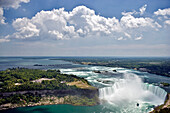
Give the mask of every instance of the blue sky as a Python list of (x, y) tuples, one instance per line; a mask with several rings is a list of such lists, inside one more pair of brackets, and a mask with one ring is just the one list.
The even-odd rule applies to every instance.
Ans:
[(170, 0), (121, 0), (0, 0), (0, 56), (170, 56), (170, 32)]

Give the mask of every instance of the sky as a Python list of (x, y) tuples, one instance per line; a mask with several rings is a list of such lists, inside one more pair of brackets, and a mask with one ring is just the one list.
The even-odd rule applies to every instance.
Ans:
[(0, 0), (0, 56), (120, 56), (122, 57), (127, 56), (144, 56), (165, 57), (170, 56), (170, 0)]

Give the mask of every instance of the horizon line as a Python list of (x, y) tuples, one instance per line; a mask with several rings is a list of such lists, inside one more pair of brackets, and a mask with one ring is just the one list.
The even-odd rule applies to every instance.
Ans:
[(8, 55), (10, 56), (0, 56), (1, 57), (139, 57), (137, 58), (144, 57), (156, 57), (154, 58), (158, 57), (156, 58), (167, 57), (165, 58), (169, 57), (170, 57), (170, 56), (99, 56), (101, 55), (97, 56), (71, 56), (73, 55), (67, 56), (63, 56), (65, 55), (59, 56), (61, 55), (57, 56), (52, 56), (54, 55), (50, 56), (44, 56), (46, 55), (42, 56), (44, 55), (40, 56), (36, 56), (38, 55), (32, 56), (31, 55), (29, 56), (30, 55), (26, 56), (27, 55), (21, 56), (14, 56)]

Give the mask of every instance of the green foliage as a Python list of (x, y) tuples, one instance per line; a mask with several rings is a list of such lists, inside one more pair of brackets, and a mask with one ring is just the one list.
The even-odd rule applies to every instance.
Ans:
[[(9, 69), (0, 72), (0, 92), (10, 92), (15, 91), (32, 90), (41, 90), (46, 89), (50, 90), (55, 89), (75, 89), (78, 87), (74, 86), (69, 86), (65, 83), (67, 82), (71, 82), (80, 80), (84, 82), (88, 83), (87, 81), (82, 78), (78, 77), (74, 75), (61, 74), (58, 70), (46, 70), (48, 71), (42, 70), (34, 69), (16, 68), (12, 68), (14, 69)], [(53, 80), (45, 80), (41, 82), (33, 82), (31, 81), (39, 79), (41, 78), (47, 78), (52, 79), (53, 77)], [(20, 83), (20, 85), (15, 85), (15, 83)]]
[(41, 97), (36, 95), (30, 94), (32, 93), (28, 93), (23, 95), (20, 94), (16, 94), (8, 97), (2, 98), (0, 98), (0, 105), (8, 103), (17, 104), (25, 104), (31, 102), (32, 102), (36, 103), (40, 101)]
[(170, 84), (168, 83), (162, 82), (160, 83), (164, 86), (169, 86)]

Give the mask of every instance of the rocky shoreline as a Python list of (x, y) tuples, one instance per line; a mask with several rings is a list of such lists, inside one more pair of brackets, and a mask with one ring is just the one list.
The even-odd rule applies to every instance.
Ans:
[[(13, 108), (24, 107), (39, 106), (44, 105), (48, 105), (63, 104), (69, 104), (77, 106), (93, 106), (98, 104), (100, 102), (95, 101), (97, 102), (91, 102), (91, 104), (89, 99), (88, 101), (88, 98), (76, 96), (66, 96), (62, 97), (50, 96), (46, 96), (48, 97), (43, 97), (38, 103), (28, 102), (30, 103), (19, 104), (15, 104), (9, 103), (1, 105), (0, 106), (0, 110), (15, 109)], [(75, 103), (78, 101), (73, 101), (75, 102), (71, 101), (75, 99), (80, 100), (82, 99), (85, 98), (87, 102), (85, 103), (79, 103), (81, 104)], [(97, 99), (97, 97), (96, 97), (92, 99)]]

